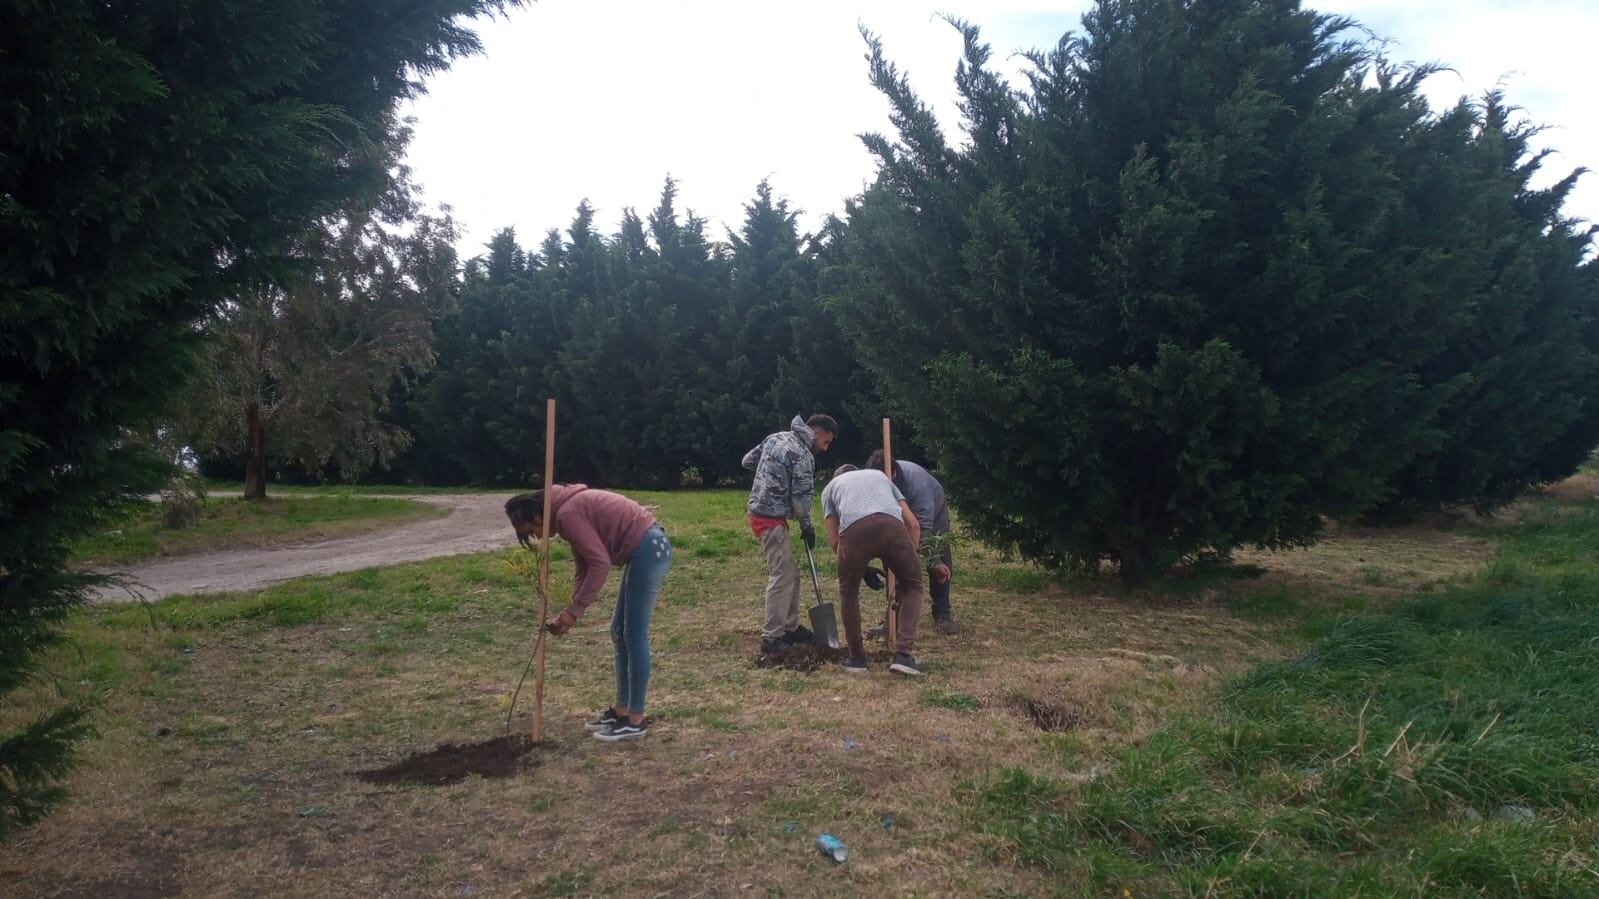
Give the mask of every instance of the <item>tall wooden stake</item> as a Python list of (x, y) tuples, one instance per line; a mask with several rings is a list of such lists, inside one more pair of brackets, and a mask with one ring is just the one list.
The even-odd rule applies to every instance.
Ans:
[[(885, 571), (886, 579), (886, 596), (888, 601), (885, 636), (887, 648), (892, 652), (897, 644), (898, 611), (895, 596), (896, 583), (892, 571)], [(882, 421), (884, 473), (893, 481), (893, 460), (891, 440), (891, 420), (886, 416)]]
[(549, 601), (549, 567), (554, 468), (554, 449), (556, 402), (554, 398), (548, 398), (546, 405), (545, 454), (541, 543), (539, 577), (540, 599), (540, 612), (536, 630), (534, 707), (531, 739), (535, 743), (542, 741), (543, 721), (543, 703), (545, 672), (545, 652), (547, 636), (545, 625), (548, 619)]

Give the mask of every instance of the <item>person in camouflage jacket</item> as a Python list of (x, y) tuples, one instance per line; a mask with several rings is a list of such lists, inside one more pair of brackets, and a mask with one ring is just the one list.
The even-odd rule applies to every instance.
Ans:
[(818, 414), (806, 419), (796, 416), (788, 429), (770, 435), (743, 457), (743, 467), (755, 473), (747, 507), (751, 529), (761, 543), (768, 570), (761, 652), (777, 652), (792, 644), (811, 642), (811, 632), (799, 624), (801, 577), (791, 546), (788, 519), (796, 519), (806, 546), (814, 549), (815, 539), (811, 516), (814, 492), (814, 453), (824, 452), (839, 432), (837, 422), (830, 416)]

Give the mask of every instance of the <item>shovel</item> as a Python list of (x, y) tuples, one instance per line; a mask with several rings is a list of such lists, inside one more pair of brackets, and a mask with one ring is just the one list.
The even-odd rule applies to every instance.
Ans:
[(815, 643), (835, 650), (840, 648), (834, 603), (823, 601), (813, 551), (808, 545), (806, 551), (809, 563), (809, 567), (817, 602), (809, 611), (809, 617)]

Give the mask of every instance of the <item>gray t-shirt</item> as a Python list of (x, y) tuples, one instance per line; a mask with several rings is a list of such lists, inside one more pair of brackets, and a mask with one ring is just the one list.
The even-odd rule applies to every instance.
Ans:
[(929, 534), (948, 533), (951, 529), (949, 513), (944, 490), (935, 477), (922, 466), (913, 462), (898, 460), (894, 463), (898, 471), (896, 486), (901, 486), (902, 492), (924, 531)]
[(856, 521), (869, 515), (881, 513), (899, 518), (901, 514), (899, 504), (905, 497), (884, 472), (873, 470), (857, 470), (833, 477), (820, 495), (824, 517), (838, 516), (840, 534)]

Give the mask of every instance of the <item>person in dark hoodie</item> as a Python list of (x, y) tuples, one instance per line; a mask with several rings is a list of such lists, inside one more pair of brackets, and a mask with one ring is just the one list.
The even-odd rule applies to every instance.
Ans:
[(802, 578), (791, 545), (788, 518), (797, 520), (804, 545), (814, 550), (815, 536), (811, 515), (814, 493), (814, 453), (825, 452), (838, 433), (839, 425), (830, 415), (816, 414), (807, 419), (795, 416), (788, 430), (771, 434), (743, 457), (742, 466), (756, 474), (747, 505), (748, 519), (755, 537), (761, 542), (769, 574), (765, 597), (765, 613), (761, 633), (761, 654), (778, 653), (789, 646), (811, 642), (813, 634), (799, 623)]
[[(615, 652), (616, 696), (614, 704), (585, 726), (598, 740), (609, 742), (639, 739), (648, 733), (643, 721), (651, 664), (649, 625), (659, 589), (671, 565), (672, 549), (663, 528), (648, 510), (624, 496), (579, 484), (551, 486), (551, 534), (567, 540), (576, 566), (571, 604), (545, 626), (555, 637), (567, 634), (597, 597), (613, 565), (624, 565), (619, 596), (610, 629)], [(542, 534), (544, 491), (515, 495), (504, 508), (520, 542), (526, 547)]]

